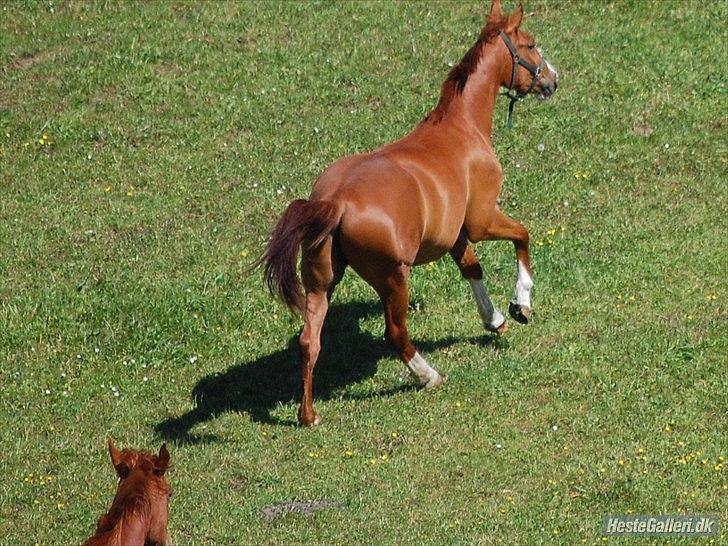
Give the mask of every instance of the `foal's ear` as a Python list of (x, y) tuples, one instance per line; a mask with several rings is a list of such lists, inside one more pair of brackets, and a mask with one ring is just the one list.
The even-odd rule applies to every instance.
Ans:
[(488, 21), (500, 21), (503, 17), (503, 13), (501, 4), (501, 0), (493, 0), (488, 18)]
[(523, 5), (519, 3), (518, 8), (510, 15), (506, 24), (506, 33), (511, 33), (517, 29), (520, 25), (522, 21), (524, 13)]
[(109, 436), (108, 441), (108, 446), (111, 459), (112, 463), (114, 467), (118, 477), (121, 479), (125, 478), (129, 473), (129, 468), (126, 463), (122, 462), (122, 456), (121, 452), (114, 444), (113, 440)]
[(159, 453), (157, 457), (157, 465), (154, 470), (154, 473), (159, 476), (163, 476), (166, 471), (169, 467), (170, 454), (167, 449), (166, 443), (163, 443), (160, 449)]
[(115, 468), (118, 466), (121, 461), (121, 453), (118, 449), (114, 444), (113, 440), (110, 436), (108, 439), (108, 448), (112, 463)]

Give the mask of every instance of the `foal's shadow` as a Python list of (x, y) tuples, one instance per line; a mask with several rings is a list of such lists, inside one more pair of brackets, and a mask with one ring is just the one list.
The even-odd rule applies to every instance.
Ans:
[[(196, 407), (179, 417), (165, 420), (155, 427), (156, 432), (165, 439), (181, 443), (205, 443), (217, 440), (214, 436), (191, 432), (195, 426), (208, 421), (225, 412), (247, 413), (252, 420), (264, 423), (294, 425), (294, 421), (282, 421), (271, 415), (271, 411), (280, 405), (298, 401), (301, 389), (301, 378), (298, 363), (298, 335), (289, 340), (287, 348), (280, 350), (251, 362), (238, 364), (224, 372), (202, 378), (191, 392)], [(348, 385), (356, 383), (375, 374), (378, 361), (385, 356), (393, 355), (392, 350), (386, 342), (360, 330), (359, 323), (362, 318), (381, 313), (380, 306), (370, 303), (354, 302), (332, 306), (329, 310), (322, 335), (322, 350), (314, 372), (315, 400), (326, 400), (336, 396), (337, 391)], [(434, 342), (418, 341), (418, 347), (425, 351), (435, 350), (455, 343), (457, 339), (450, 337)], [(408, 382), (382, 392), (376, 392), (377, 396), (388, 395), (416, 387)], [(339, 395), (345, 398), (358, 398), (362, 395)]]

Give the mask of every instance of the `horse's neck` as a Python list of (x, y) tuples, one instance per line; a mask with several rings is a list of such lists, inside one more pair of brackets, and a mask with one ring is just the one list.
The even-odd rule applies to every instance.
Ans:
[(477, 70), (471, 74), (460, 98), (462, 105), (462, 115), (483, 133), (489, 141), (492, 135), (493, 117), (496, 101), (500, 88), (500, 61), (494, 53), (494, 48), (488, 45), (483, 54)]
[(496, 44), (490, 43), (483, 48), (480, 60), (475, 71), (469, 75), (465, 86), (461, 93), (456, 93), (444, 104), (443, 97), (429, 118), (437, 122), (450, 121), (459, 125), (465, 123), (471, 126), (479, 132), (490, 142), (493, 124), (493, 115), (502, 77), (502, 60)]
[(150, 502), (144, 490), (140, 489), (122, 497), (116, 497), (108, 513), (99, 519), (95, 538), (99, 538), (98, 542), (88, 542), (93, 545), (100, 544), (116, 545), (131, 544), (144, 544), (148, 527), (147, 521), (150, 513)]
[(148, 531), (148, 526), (145, 515), (137, 513), (130, 509), (126, 509), (117, 520), (111, 520), (107, 515), (102, 517), (99, 522), (96, 534), (86, 542), (85, 546), (122, 546), (134, 544), (145, 544)]

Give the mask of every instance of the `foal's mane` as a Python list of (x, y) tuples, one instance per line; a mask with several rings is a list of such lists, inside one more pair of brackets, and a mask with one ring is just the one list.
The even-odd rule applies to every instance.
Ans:
[(120, 484), (119, 489), (110, 510), (99, 519), (96, 534), (111, 532), (123, 521), (132, 518), (148, 519), (151, 509), (151, 502), (149, 496), (148, 478), (135, 470), (125, 481)]
[(133, 520), (147, 520), (150, 516), (152, 509), (152, 500), (161, 495), (169, 492), (169, 487), (164, 480), (154, 474), (155, 462), (155, 456), (143, 451), (138, 452), (124, 450), (125, 459), (133, 466), (128, 477), (120, 482), (113, 502), (108, 512), (99, 518), (95, 535), (87, 542), (87, 546), (91, 546), (95, 544), (114, 544), (122, 539), (122, 534)]
[(438, 103), (434, 110), (426, 117), (426, 121), (430, 120), (436, 123), (441, 121), (453, 99), (462, 93), (470, 76), (477, 69), (484, 47), (506, 27), (507, 19), (503, 18), (497, 20), (488, 20), (475, 43), (465, 54), (459, 63), (451, 69), (442, 86), (441, 95)]

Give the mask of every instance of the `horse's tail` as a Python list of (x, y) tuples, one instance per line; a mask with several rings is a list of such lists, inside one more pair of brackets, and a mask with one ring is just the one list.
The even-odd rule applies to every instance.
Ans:
[(311, 201), (299, 199), (290, 203), (278, 221), (272, 232), (266, 248), (258, 262), (264, 264), (264, 276), (271, 293), (279, 298), (292, 310), (304, 311), (304, 302), (301, 283), (296, 272), (296, 268), (299, 249), (304, 243), (309, 249), (320, 245), (324, 240), (339, 224), (343, 210), (333, 202), (321, 200)]

